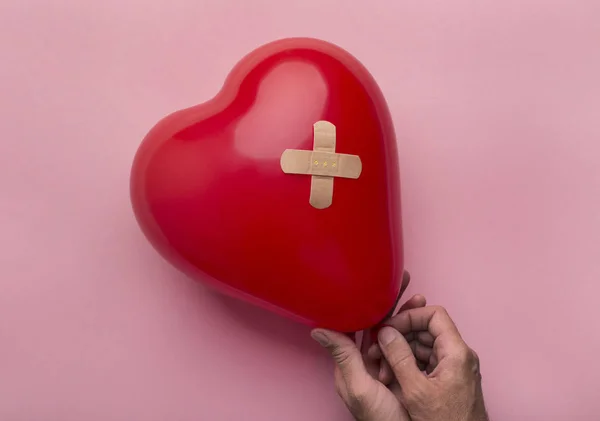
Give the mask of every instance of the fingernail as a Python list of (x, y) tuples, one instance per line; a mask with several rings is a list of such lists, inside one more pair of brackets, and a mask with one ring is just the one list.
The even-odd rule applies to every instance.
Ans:
[(383, 327), (390, 326), (390, 325), (386, 323), (382, 323), (382, 324), (371, 329), (371, 341), (373, 342), (377, 342), (377, 340), (379, 332)]
[(389, 344), (397, 338), (399, 334), (399, 332), (393, 328), (389, 327), (386, 326), (381, 329), (379, 333), (379, 340), (381, 344), (385, 346)]
[(329, 341), (325, 334), (319, 331), (313, 331), (310, 336), (322, 346), (326, 347), (329, 343)]

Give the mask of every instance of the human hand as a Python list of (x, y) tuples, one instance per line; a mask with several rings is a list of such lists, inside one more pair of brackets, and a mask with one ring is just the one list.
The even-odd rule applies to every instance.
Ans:
[(312, 336), (330, 352), (335, 362), (335, 383), (338, 393), (357, 421), (488, 421), (483, 398), (478, 357), (464, 342), (451, 318), (443, 308), (434, 306), (424, 307), (424, 297), (416, 296), (409, 300), (396, 316), (389, 320), (379, 333), (378, 340), (367, 352), (361, 352), (353, 341), (345, 335), (321, 329), (313, 330)]

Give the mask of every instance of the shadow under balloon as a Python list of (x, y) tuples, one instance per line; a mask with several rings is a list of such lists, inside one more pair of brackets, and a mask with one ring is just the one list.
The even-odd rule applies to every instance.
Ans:
[(224, 311), (237, 323), (244, 328), (260, 336), (267, 341), (276, 341), (283, 346), (290, 347), (303, 353), (308, 353), (317, 358), (326, 360), (327, 356), (324, 351), (310, 336), (310, 328), (304, 325), (246, 302), (233, 298), (214, 291), (207, 292), (215, 298), (215, 302), (224, 307)]

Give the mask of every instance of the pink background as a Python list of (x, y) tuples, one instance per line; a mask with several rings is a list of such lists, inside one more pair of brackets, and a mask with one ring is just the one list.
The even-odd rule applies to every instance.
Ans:
[(150, 248), (135, 223), (128, 199), (128, 174), (132, 157), (144, 133), (164, 114), (208, 99), (219, 89), (227, 72), (243, 54), (263, 43), (286, 36), (313, 36), (337, 43), (358, 57), (373, 73), (387, 97), (397, 129), (402, 169), (406, 256), (414, 281), (407, 293), (424, 292), (432, 303), (447, 305), (466, 338), (482, 357), (486, 398), (494, 420), (589, 420), (598, 418), (600, 381), (600, 306), (597, 301), (600, 283), (600, 4), (593, 0), (462, 0), (350, 2), (346, 1), (110, 0), (2, 0), (0, 6), (0, 410), (1, 421), (126, 421), (249, 420), (328, 421), (349, 419), (332, 386), (330, 362), (302, 327), (252, 307), (219, 297), (175, 272)]

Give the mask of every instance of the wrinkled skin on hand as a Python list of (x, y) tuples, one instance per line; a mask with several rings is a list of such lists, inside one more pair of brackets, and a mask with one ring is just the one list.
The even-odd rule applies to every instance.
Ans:
[[(369, 332), (365, 332), (361, 349), (345, 334), (316, 328), (312, 333), (313, 338), (329, 351), (335, 363), (335, 384), (337, 392), (357, 421), (489, 421), (483, 398), (479, 359), (476, 353), (465, 343), (456, 326), (444, 308), (437, 306), (427, 306), (425, 297), (416, 294), (402, 306), (397, 315), (386, 321), (378, 333), (376, 343), (371, 343)], [(410, 277), (406, 272), (404, 280), (404, 289), (408, 284)]]

